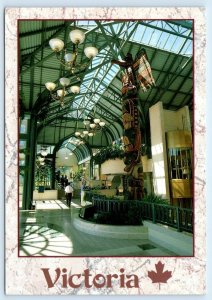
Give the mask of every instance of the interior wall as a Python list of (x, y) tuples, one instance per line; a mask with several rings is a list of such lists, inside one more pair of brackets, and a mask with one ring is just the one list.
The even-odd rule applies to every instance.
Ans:
[(150, 108), (149, 112), (150, 120), (151, 142), (152, 159), (153, 169), (153, 179), (154, 193), (162, 196), (163, 198), (170, 199), (169, 186), (168, 174), (167, 155), (165, 136), (164, 119), (163, 107), (162, 102), (158, 102)]
[(152, 159), (148, 159), (147, 155), (143, 156), (142, 156), (141, 160), (142, 159), (143, 172), (145, 173), (147, 172), (151, 172), (153, 171), (153, 167), (152, 163), (153, 165)]
[(178, 130), (191, 130), (191, 123), (189, 111), (188, 106), (185, 106), (183, 107), (177, 111), (175, 111), (163, 110), (164, 116), (164, 128), (167, 133), (167, 131)]
[(164, 110), (162, 102), (158, 102), (149, 109), (150, 120), (151, 140), (152, 148), (151, 146), (152, 154), (153, 177), (154, 193), (161, 195), (165, 198), (170, 199), (169, 183), (168, 170), (167, 155), (167, 151), (165, 133), (169, 131), (178, 130), (186, 130), (191, 131), (191, 120), (189, 110), (187, 105), (177, 111)]

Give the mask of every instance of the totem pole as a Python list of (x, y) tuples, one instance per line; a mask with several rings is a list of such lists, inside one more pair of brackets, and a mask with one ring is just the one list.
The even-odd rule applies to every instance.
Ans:
[(144, 93), (155, 84), (155, 83), (147, 57), (145, 49), (142, 49), (137, 55), (135, 60), (133, 60), (132, 55), (128, 52), (124, 61), (112, 60), (112, 64), (116, 64), (124, 68), (122, 75), (122, 110), (123, 134), (123, 139), (125, 156), (124, 157), (125, 169), (124, 169), (127, 174), (124, 178), (123, 187), (124, 185), (124, 196), (126, 200), (141, 200), (144, 194), (143, 175), (143, 170), (141, 158), (141, 138), (140, 119), (138, 107), (138, 91), (140, 87)]

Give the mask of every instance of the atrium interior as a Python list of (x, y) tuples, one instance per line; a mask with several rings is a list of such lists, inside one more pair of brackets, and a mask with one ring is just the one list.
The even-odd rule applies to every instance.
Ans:
[[(19, 202), (19, 256), (193, 256), (193, 104), (193, 20), (134, 20), (130, 21), (112, 20), (19, 20), (18, 25), (19, 77)], [(68, 200), (71, 193), (70, 207)]]

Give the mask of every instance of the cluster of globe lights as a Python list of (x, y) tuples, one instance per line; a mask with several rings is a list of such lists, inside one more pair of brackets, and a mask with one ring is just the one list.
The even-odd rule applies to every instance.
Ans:
[(41, 164), (39, 165), (45, 165), (45, 158), (48, 154), (47, 148), (41, 148), (41, 149), (40, 153), (39, 153), (37, 158), (39, 163)]
[(80, 87), (76, 85), (70, 87), (69, 90), (66, 90), (67, 86), (69, 86), (71, 80), (68, 78), (62, 77), (64, 78), (60, 78), (59, 81), (63, 88), (57, 90), (57, 97), (59, 98), (54, 97), (52, 93), (55, 89), (56, 88), (56, 84), (52, 82), (47, 82), (45, 85), (46, 87), (50, 92), (53, 99), (56, 100), (62, 99), (61, 103), (62, 107), (64, 105), (63, 100), (66, 95), (71, 93), (76, 94), (78, 94), (80, 91)]
[(39, 155), (38, 160), (40, 164), (41, 165), (45, 165), (45, 157), (40, 156)]
[[(83, 43), (85, 38), (85, 34), (82, 30), (75, 29), (70, 32), (70, 38), (72, 42), (76, 45), (76, 50), (72, 53), (66, 53), (66, 49), (65, 52), (64, 59), (59, 59), (62, 65), (63, 65), (69, 69), (71, 69), (71, 70), (73, 74), (76, 67), (77, 69), (76, 62), (77, 56), (78, 54), (77, 49), (79, 44)], [(68, 78), (63, 77), (59, 79), (59, 81), (63, 88), (57, 90), (57, 97), (59, 98), (54, 97), (52, 93), (55, 89), (57, 85), (53, 82), (47, 82), (45, 85), (46, 87), (50, 92), (53, 99), (56, 100), (62, 99), (61, 103), (62, 107), (64, 104), (63, 100), (66, 95), (70, 93), (77, 94), (80, 92), (80, 87), (76, 85), (71, 86), (68, 91), (66, 89), (70, 84), (71, 80)], [(54, 38), (49, 41), (49, 44), (52, 50), (56, 53), (56, 57), (58, 58), (58, 54), (60, 54), (64, 47), (64, 42), (58, 38)], [(92, 59), (98, 54), (98, 49), (92, 46), (88, 46), (90, 47), (85, 47), (84, 52), (87, 58)]]
[(80, 137), (83, 138), (87, 136), (90, 137), (94, 136), (95, 132), (95, 130), (103, 128), (105, 126), (105, 122), (102, 121), (98, 118), (94, 118), (92, 122), (89, 120), (84, 120), (84, 122), (83, 122), (86, 127), (86, 129), (81, 132), (80, 131), (76, 131), (75, 134), (76, 137)]

